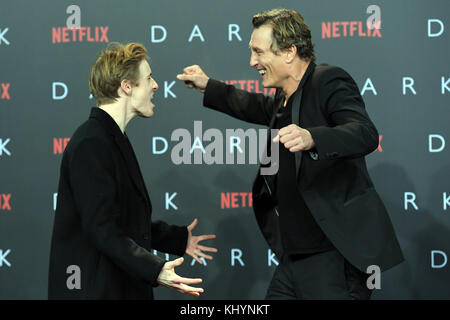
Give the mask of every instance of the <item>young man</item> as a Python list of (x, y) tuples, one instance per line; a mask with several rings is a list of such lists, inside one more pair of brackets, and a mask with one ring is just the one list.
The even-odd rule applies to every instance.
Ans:
[(152, 288), (160, 284), (187, 294), (198, 296), (204, 290), (190, 285), (201, 283), (201, 279), (182, 278), (175, 273), (174, 268), (182, 264), (183, 258), (168, 262), (150, 252), (154, 249), (181, 256), (187, 253), (201, 263), (200, 257), (213, 259), (202, 251), (216, 252), (216, 249), (199, 245), (200, 240), (215, 239), (215, 235), (192, 236), (192, 231), (198, 223), (196, 218), (189, 227), (170, 226), (163, 222), (151, 222), (152, 207), (136, 157), (125, 131), (127, 124), (136, 116), (148, 118), (154, 114), (154, 106), (151, 100), (158, 86), (152, 75), (145, 46), (135, 43), (124, 45), (118, 44), (101, 52), (93, 64), (90, 75), (90, 89), (99, 106), (92, 108), (89, 119), (76, 130), (63, 154), (50, 256), (49, 284), (48, 299), (153, 299)]
[(279, 131), (273, 142), (282, 144), (279, 149), (279, 169), (276, 175), (258, 175), (253, 186), (253, 207), (261, 230), (280, 261), (266, 295), (267, 299), (369, 299), (371, 291), (366, 284), (368, 266), (376, 265), (383, 271), (403, 262), (403, 255), (387, 212), (369, 177), (364, 156), (375, 150), (378, 145), (378, 133), (368, 115), (356, 84), (349, 74), (340, 68), (327, 65), (314, 65), (315, 56), (310, 31), (300, 14), (293, 10), (276, 9), (254, 15), (250, 46), (251, 52), (250, 65), (259, 71), (263, 86), (277, 88), (274, 99), (261, 94), (249, 93), (209, 78), (198, 65), (184, 68), (184, 74), (177, 76), (189, 87), (193, 87), (204, 93), (203, 105), (243, 120), (268, 126)]

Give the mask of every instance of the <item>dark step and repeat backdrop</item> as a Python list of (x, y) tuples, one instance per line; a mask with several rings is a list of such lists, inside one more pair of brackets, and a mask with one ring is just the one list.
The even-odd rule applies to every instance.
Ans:
[[(50, 241), (57, 196), (59, 168), (64, 148), (76, 128), (87, 119), (95, 102), (89, 94), (88, 74), (95, 56), (111, 42), (141, 42), (148, 48), (152, 70), (159, 87), (155, 100), (155, 115), (150, 119), (135, 119), (128, 125), (127, 132), (134, 147), (153, 203), (153, 219), (161, 219), (173, 224), (186, 225), (199, 218), (196, 233), (215, 233), (218, 238), (207, 243), (220, 249), (213, 260), (202, 267), (188, 256), (177, 272), (183, 275), (203, 278), (204, 293), (200, 299), (263, 299), (277, 262), (259, 231), (252, 209), (251, 186), (258, 169), (255, 161), (226, 161), (224, 148), (223, 164), (191, 163), (176, 164), (171, 155), (180, 142), (171, 135), (178, 129), (184, 129), (191, 147), (207, 146), (209, 142), (202, 138), (207, 129), (218, 129), (228, 143), (236, 142), (227, 130), (264, 129), (203, 108), (201, 93), (186, 88), (175, 77), (188, 65), (199, 64), (209, 76), (249, 91), (272, 95), (273, 91), (262, 88), (259, 74), (249, 66), (252, 15), (275, 6), (297, 9), (311, 29), (318, 62), (341, 66), (352, 75), (359, 86), (369, 114), (379, 130), (379, 148), (367, 157), (370, 174), (388, 209), (406, 258), (404, 263), (382, 274), (381, 289), (374, 290), (373, 299), (450, 299), (450, 181), (450, 76), (449, 51), (450, 1), (276, 1), (155, 1), (97, 1), (15, 0), (0, 2), (0, 299), (46, 299)], [(192, 299), (160, 286), (155, 292), (156, 299)], [(376, 17), (378, 27), (370, 31), (365, 22)], [(250, 147), (248, 143), (234, 152), (246, 154)], [(159, 252), (153, 252), (168, 259), (176, 258)], [(78, 29), (70, 29), (79, 22)]]

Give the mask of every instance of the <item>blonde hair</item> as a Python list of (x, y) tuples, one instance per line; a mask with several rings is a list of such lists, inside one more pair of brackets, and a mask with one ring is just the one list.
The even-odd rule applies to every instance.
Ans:
[(133, 84), (137, 84), (139, 77), (139, 66), (142, 60), (148, 59), (146, 48), (142, 44), (136, 43), (129, 43), (125, 45), (118, 43), (111, 43), (106, 50), (101, 51), (91, 67), (89, 81), (90, 90), (98, 105), (108, 104), (114, 102), (119, 96), (117, 91), (121, 84), (122, 80), (127, 79)]

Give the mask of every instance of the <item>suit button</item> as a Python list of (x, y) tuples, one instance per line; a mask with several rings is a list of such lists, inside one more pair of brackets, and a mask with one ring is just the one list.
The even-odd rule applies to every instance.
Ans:
[(311, 158), (314, 160), (318, 160), (318, 153), (314, 152), (309, 151), (311, 152), (309, 152)]
[(146, 240), (150, 239), (149, 238), (149, 236), (147, 233), (143, 235), (143, 239)]
[(335, 158), (339, 156), (339, 153), (335, 152), (331, 152), (333, 153), (329, 153), (326, 155), (330, 158)]

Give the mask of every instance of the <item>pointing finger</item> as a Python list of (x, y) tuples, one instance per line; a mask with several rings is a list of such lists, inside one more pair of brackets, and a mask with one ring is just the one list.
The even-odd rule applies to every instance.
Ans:
[(178, 74), (177, 77), (178, 80), (187, 81), (192, 81), (193, 79), (193, 75), (183, 74)]

